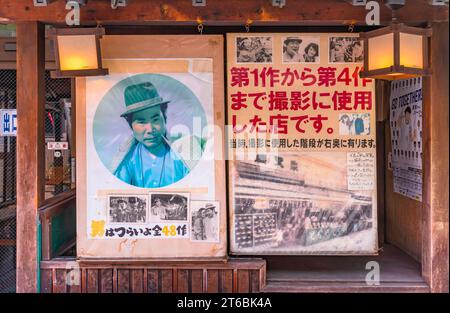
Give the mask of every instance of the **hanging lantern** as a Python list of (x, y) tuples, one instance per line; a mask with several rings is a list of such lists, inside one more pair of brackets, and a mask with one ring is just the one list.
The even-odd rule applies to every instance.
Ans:
[(96, 28), (76, 28), (50, 29), (49, 34), (53, 39), (55, 50), (55, 54), (57, 70), (51, 72), (51, 78), (91, 76), (102, 76), (108, 74), (108, 69), (102, 68), (102, 60), (100, 43), (100, 39), (105, 33), (105, 29), (98, 27)]
[(364, 71), (360, 72), (360, 78), (369, 78), (389, 80), (404, 79), (421, 76), (425, 76), (430, 75), (430, 71), (428, 57), (428, 38), (431, 37), (431, 28), (422, 28), (410, 27), (400, 23), (394, 23), (384, 28), (364, 33), (360, 33), (360, 37), (364, 43)]

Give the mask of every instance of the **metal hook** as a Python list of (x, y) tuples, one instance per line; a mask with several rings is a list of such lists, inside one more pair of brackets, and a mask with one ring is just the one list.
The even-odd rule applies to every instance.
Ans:
[(202, 34), (204, 26), (203, 24), (203, 20), (199, 17), (197, 17), (197, 29), (200, 34)]
[(97, 20), (96, 21), (96, 28), (100, 28), (101, 26), (101, 22)]
[(201, 35), (202, 35), (203, 30), (204, 26), (202, 23), (199, 23), (197, 27), (198, 30)]
[(354, 20), (352, 20), (349, 25), (348, 27), (348, 31), (352, 33), (353, 33), (355, 25), (356, 24)]
[(247, 33), (251, 32), (250, 31), (250, 27), (253, 21), (250, 19), (249, 18), (246, 22), (245, 27)]

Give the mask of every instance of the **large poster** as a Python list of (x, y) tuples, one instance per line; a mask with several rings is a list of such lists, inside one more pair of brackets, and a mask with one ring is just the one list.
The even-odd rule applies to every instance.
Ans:
[[(156, 44), (151, 47), (144, 47), (149, 54), (148, 58), (136, 58), (126, 53), (121, 55), (118, 43), (127, 45), (127, 37), (122, 37), (122, 41), (106, 36), (103, 46), (107, 53), (117, 54), (118, 58), (105, 58), (104, 63), (109, 69), (110, 75), (103, 77), (90, 77), (81, 82), (77, 96), (85, 101), (82, 110), (86, 117), (76, 116), (85, 121), (84, 130), (86, 163), (82, 171), (86, 184), (83, 196), (86, 200), (86, 210), (82, 205), (79, 231), (82, 235), (78, 256), (85, 257), (213, 257), (224, 256), (226, 252), (226, 236), (225, 223), (219, 224), (225, 215), (223, 202), (217, 184), (223, 177), (223, 170), (218, 162), (222, 157), (215, 147), (216, 128), (212, 126), (221, 124), (215, 114), (221, 103), (216, 103), (220, 90), (214, 91), (219, 81), (214, 75), (220, 74), (213, 66), (215, 51), (222, 39), (215, 36), (215, 46), (212, 54), (209, 44), (213, 38), (198, 39), (164, 38), (156, 36), (145, 36), (139, 41)], [(210, 57), (174, 57), (163, 48), (176, 42), (185, 47), (184, 54), (195, 44), (210, 52)], [(195, 50), (190, 54), (196, 56)]]
[(356, 34), (253, 34), (227, 35), (228, 130), (227, 145), (229, 153), (229, 191), (231, 252), (235, 254), (373, 254), (377, 252), (376, 168), (374, 81), (359, 78), (364, 54), (363, 47)]
[(407, 197), (418, 201), (422, 201), (422, 146), (422, 77), (415, 78), (391, 82), (390, 111), (391, 145), (392, 145), (392, 163), (394, 182), (394, 191)]

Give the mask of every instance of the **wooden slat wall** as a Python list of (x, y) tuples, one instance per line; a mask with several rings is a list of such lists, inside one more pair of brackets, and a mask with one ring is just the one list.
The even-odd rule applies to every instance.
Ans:
[[(165, 268), (146, 266), (128, 266), (124, 265), (107, 267), (107, 265), (92, 267), (82, 265), (79, 269), (75, 270), (66, 267), (64, 262), (41, 261), (41, 292), (46, 293), (137, 293), (229, 293), (256, 293), (261, 291), (265, 284), (265, 261), (259, 259), (243, 265), (236, 261), (221, 264), (211, 265), (203, 269), (198, 266), (191, 268), (185, 265), (179, 267)], [(66, 283), (70, 281), (80, 281), (80, 284)]]

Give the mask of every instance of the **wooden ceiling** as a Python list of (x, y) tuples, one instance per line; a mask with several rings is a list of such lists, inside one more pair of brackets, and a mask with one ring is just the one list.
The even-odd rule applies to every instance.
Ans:
[[(333, 26), (354, 23), (358, 25), (364, 25), (367, 12), (363, 6), (353, 6), (350, 0), (286, 0), (287, 4), (283, 8), (273, 7), (270, 0), (207, 0), (207, 7), (192, 7), (192, 0), (129, 0), (128, 6), (113, 10), (110, 5), (110, 0), (88, 0), (88, 5), (81, 8), (81, 25), (90, 25), (100, 23), (104, 25), (161, 25), (170, 24), (184, 25), (194, 24), (201, 19), (205, 25), (243, 25), (248, 20), (252, 20), (254, 25), (326, 25)], [(35, 7), (32, 0), (9, 0), (1, 2), (0, 9), (0, 23), (12, 23), (22, 21), (39, 21), (50, 24), (64, 24), (66, 15), (69, 11), (65, 9), (66, 0), (55, 0), (46, 7)], [(398, 20), (413, 25), (417, 25), (433, 21), (448, 21), (448, 6), (431, 6), (428, 0), (407, 0), (405, 6), (398, 11)], [(389, 23), (391, 19), (391, 11), (380, 2), (382, 25)]]

